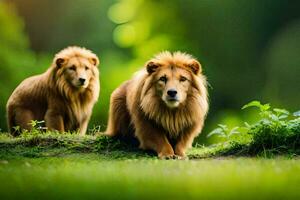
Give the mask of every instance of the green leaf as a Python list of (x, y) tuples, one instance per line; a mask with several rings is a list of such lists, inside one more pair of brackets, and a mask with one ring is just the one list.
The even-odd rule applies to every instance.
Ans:
[(221, 128), (217, 128), (215, 129), (208, 134), (207, 137), (208, 138), (214, 135), (220, 135), (224, 132), (223, 131)]
[(227, 125), (219, 124), (218, 125), (219, 127), (224, 130), (228, 130), (228, 129)]
[(260, 102), (255, 100), (256, 101), (252, 101), (242, 107), (242, 109), (244, 109), (250, 107), (256, 107), (260, 108), (261, 107), (261, 103)]
[(275, 121), (278, 121), (279, 119), (279, 117), (278, 116), (274, 114), (271, 114), (269, 115), (270, 119), (271, 119)]
[(251, 126), (249, 123), (245, 122), (244, 123), (246, 128), (250, 128)]
[(262, 106), (262, 110), (265, 111), (269, 110), (270, 109), (270, 105), (269, 104), (265, 104)]
[(298, 117), (300, 117), (300, 110), (295, 112), (294, 111), (293, 116)]
[(284, 119), (288, 117), (288, 115), (282, 114), (284, 115), (280, 115), (279, 118), (280, 119)]
[(260, 109), (262, 111), (266, 111), (270, 109), (270, 105), (268, 104), (260, 104), (262, 103), (256, 100), (255, 101), (251, 101), (251, 102), (243, 106), (242, 109), (248, 108), (251, 107), (256, 107)]
[(289, 115), (290, 113), (290, 112), (284, 109), (275, 108), (272, 110), (276, 112), (276, 114), (281, 115), (282, 114)]
[(240, 133), (239, 130), (238, 132), (239, 127), (235, 127), (232, 129), (231, 130), (229, 134), (229, 136), (233, 136), (232, 135)]
[(264, 118), (260, 120), (262, 121), (262, 122), (266, 124), (271, 124), (271, 121), (268, 119)]

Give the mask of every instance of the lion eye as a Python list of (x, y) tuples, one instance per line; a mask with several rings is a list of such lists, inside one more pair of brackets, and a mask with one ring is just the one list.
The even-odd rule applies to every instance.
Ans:
[(162, 78), (161, 76), (159, 80), (165, 82), (166, 83), (167, 82), (167, 78), (164, 76), (162, 76)]
[(76, 68), (73, 64), (69, 69), (73, 71), (76, 71)]
[(183, 76), (180, 77), (180, 82), (183, 82), (187, 80), (187, 78)]
[(85, 66), (85, 70), (89, 70), (89, 67)]

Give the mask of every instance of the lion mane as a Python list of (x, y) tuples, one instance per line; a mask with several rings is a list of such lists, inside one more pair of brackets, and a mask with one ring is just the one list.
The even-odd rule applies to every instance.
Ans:
[[(45, 73), (27, 78), (14, 90), (7, 103), (7, 110), (8, 126), (11, 132), (16, 135), (20, 133), (15, 131), (13, 127), (18, 126), (22, 129), (30, 130), (32, 128), (29, 124), (31, 120), (44, 120), (46, 125), (49, 130), (57, 130), (61, 132), (66, 131), (80, 131), (80, 134), (85, 134), (92, 111), (94, 105), (98, 99), (100, 90), (99, 73), (97, 66), (100, 64), (97, 56), (89, 50), (81, 47), (72, 46), (64, 49), (56, 54), (51, 65)], [(64, 73), (67, 73), (67, 65), (70, 59), (76, 60), (75, 65), (82, 64), (80, 60), (87, 60), (91, 67), (91, 76), (89, 80), (89, 83), (86, 88), (77, 88), (70, 84), (64, 77)]]
[[(108, 126), (106, 134), (113, 136), (125, 136), (129, 133), (133, 133), (138, 138), (141, 148), (154, 150), (158, 153), (159, 157), (179, 155), (184, 157), (186, 148), (190, 147), (194, 139), (202, 130), (208, 110), (208, 98), (206, 77), (202, 73), (200, 63), (189, 54), (178, 52), (173, 53), (167, 52), (162, 52), (147, 62), (146, 67), (134, 75), (132, 79), (126, 82), (114, 91), (111, 97), (110, 112)], [(170, 109), (155, 92), (155, 87), (154, 72), (158, 67), (161, 71), (165, 68), (170, 68), (170, 65), (172, 69), (179, 68), (186, 70), (191, 76), (191, 85), (187, 93), (186, 99), (183, 105), (175, 109)]]

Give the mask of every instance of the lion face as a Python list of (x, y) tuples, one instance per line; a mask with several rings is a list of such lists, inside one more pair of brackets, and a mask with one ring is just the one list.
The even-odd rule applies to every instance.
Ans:
[(154, 86), (155, 94), (157, 96), (164, 102), (167, 107), (172, 108), (176, 108), (186, 103), (187, 98), (190, 91), (193, 86), (194, 78), (200, 74), (201, 70), (201, 66), (199, 62), (193, 58), (184, 54), (176, 53), (173, 55), (168, 53), (164, 54), (164, 53), (159, 55), (162, 57), (156, 57), (147, 63), (146, 67), (148, 73), (150, 77), (153, 77), (152, 82)]
[(170, 108), (175, 108), (184, 103), (187, 97), (187, 94), (189, 89), (191, 85), (191, 77), (190, 73), (185, 70), (180, 68), (168, 67), (167, 68), (163, 68), (156, 73), (155, 78), (155, 89), (157, 94), (166, 105)]
[(80, 89), (84, 89), (88, 87), (90, 83), (92, 78), (97, 75), (97, 68), (98, 62), (99, 62), (97, 57), (79, 56), (69, 56), (67, 57), (60, 57), (56, 59), (56, 65), (58, 69), (58, 76), (59, 76), (65, 80), (68, 84), (74, 88)]
[(68, 83), (75, 87), (76, 88), (87, 88), (89, 84), (90, 80), (92, 76), (92, 68), (94, 67), (87, 59), (81, 58), (73, 58), (69, 60), (64, 70), (63, 76), (64, 76)]

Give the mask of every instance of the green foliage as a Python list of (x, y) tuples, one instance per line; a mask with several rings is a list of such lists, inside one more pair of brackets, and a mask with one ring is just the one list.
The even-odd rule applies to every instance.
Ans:
[[(226, 125), (219, 125), (219, 127), (211, 132), (208, 136), (216, 135), (223, 138), (228, 139), (224, 144), (220, 144), (216, 154), (230, 155), (259, 155), (268, 156), (276, 154), (291, 154), (300, 155), (300, 122), (299, 111), (294, 113), (293, 115), (285, 109), (273, 108), (273, 110), (269, 104), (262, 104), (258, 101), (252, 101), (241, 108), (244, 109), (254, 107), (259, 110), (260, 119), (257, 123), (250, 125), (246, 121), (244, 127), (240, 127), (246, 131), (242, 132), (239, 127), (234, 127), (233, 129), (229, 130)], [(240, 136), (232, 138), (233, 134)]]
[(239, 127), (235, 127), (231, 129), (230, 129), (226, 126), (228, 125), (218, 124), (219, 128), (217, 128), (208, 134), (207, 137), (212, 137), (210, 136), (217, 135), (219, 137), (224, 138), (228, 140), (232, 138), (232, 136), (239, 133), (238, 128), (239, 130)]
[(270, 105), (268, 104), (262, 104), (258, 101), (251, 101), (251, 102), (243, 106), (242, 109), (243, 109), (251, 107), (256, 107), (260, 109), (261, 113), (270, 109)]
[(251, 107), (255, 107), (259, 109), (260, 111), (260, 113), (259, 113), (262, 118), (262, 120), (271, 122), (270, 121), (270, 120), (277, 121), (277, 122), (283, 119), (287, 119), (290, 114), (290, 112), (284, 109), (275, 108), (272, 110), (269, 109), (271, 108), (269, 104), (262, 104), (258, 101), (252, 101), (241, 108), (243, 109)]
[(254, 126), (249, 130), (249, 134), (253, 136), (253, 141), (249, 147), (249, 151), (253, 154), (265, 153), (278, 154), (286, 153), (299, 154), (300, 152), (300, 118), (286, 121), (282, 120), (274, 120), (272, 121), (262, 120)]
[(293, 116), (298, 117), (300, 117), (300, 110), (298, 111), (293, 113)]

